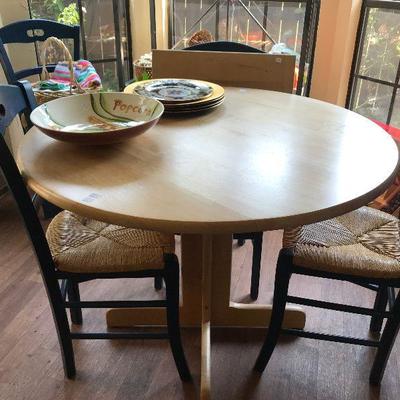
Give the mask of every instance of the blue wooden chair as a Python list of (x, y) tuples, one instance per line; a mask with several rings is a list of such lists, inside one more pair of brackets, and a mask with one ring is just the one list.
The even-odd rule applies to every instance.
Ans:
[[(21, 87), (9, 85), (0, 85), (0, 168), (13, 195), (32, 243), (51, 307), (61, 350), (65, 374), (69, 379), (76, 375), (72, 339), (168, 339), (178, 372), (183, 381), (191, 380), (181, 341), (179, 319), (179, 263), (174, 251), (174, 236), (160, 233), (120, 227), (81, 217), (67, 211), (60, 212), (49, 225), (45, 235), (19, 170), (3, 136), (6, 129), (17, 115), (32, 108), (35, 104)], [(79, 333), (71, 332), (67, 317), (66, 309), (70, 309), (71, 319), (74, 324), (82, 325), (82, 308), (111, 308), (113, 307), (162, 307), (166, 309), (167, 329), (162, 332), (129, 332)], [(166, 284), (166, 300), (138, 301), (80, 301), (79, 283), (97, 279), (124, 279), (125, 278), (162, 277)], [(97, 238), (101, 238), (101, 243), (108, 239), (108, 246), (97, 244)], [(118, 231), (119, 242), (115, 241), (115, 231)], [(81, 245), (77, 246), (76, 238), (80, 238)], [(150, 249), (143, 253), (143, 248)], [(121, 246), (126, 248), (121, 252)]]
[[(52, 21), (41, 19), (33, 19), (31, 20), (23, 20), (15, 22), (0, 28), (0, 62), (3, 68), (8, 83), (12, 84), (18, 81), (33, 75), (39, 75), (42, 70), (42, 66), (36, 66), (18, 71), (15, 71), (12, 65), (4, 46), (5, 44), (26, 43), (34, 43), (38, 41), (44, 41), (49, 37), (54, 36), (60, 39), (72, 39), (74, 44), (73, 54), (74, 60), (78, 60), (80, 56), (80, 26), (70, 26)], [(47, 69), (50, 73), (54, 71), (55, 65), (49, 65)]]
[[(34, 75), (39, 75), (42, 71), (42, 66), (36, 66), (17, 71), (15, 71), (9, 58), (4, 45), (6, 44), (29, 43), (34, 43), (38, 41), (44, 41), (49, 37), (54, 36), (60, 39), (73, 39), (73, 55), (75, 61), (80, 58), (80, 26), (70, 26), (49, 20), (39, 19), (33, 19), (31, 20), (23, 20), (15, 22), (0, 28), (0, 62), (2, 66), (8, 83), (13, 84), (21, 80)], [(49, 202), (43, 201), (43, 211), (45, 218), (49, 218), (55, 215), (60, 210)], [(29, 82), (25, 82), (24, 86), (28, 96), (31, 90)], [(47, 65), (48, 72), (54, 72), (55, 65)]]

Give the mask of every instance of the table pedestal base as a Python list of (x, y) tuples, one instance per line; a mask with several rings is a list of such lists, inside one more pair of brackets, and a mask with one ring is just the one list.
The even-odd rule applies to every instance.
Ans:
[[(201, 400), (210, 399), (211, 388), (210, 383), (211, 364), (210, 349), (210, 330), (212, 326), (219, 327), (266, 327), (270, 318), (271, 305), (259, 305), (235, 303), (230, 301), (232, 246), (232, 235), (188, 235), (184, 234), (182, 238), (182, 301), (180, 313), (181, 325), (185, 327), (202, 327), (201, 382)], [(138, 309), (112, 309), (107, 312), (107, 323), (109, 327), (156, 326), (166, 325), (165, 310), (156, 308)], [(305, 324), (305, 314), (299, 306), (287, 306), (284, 322), (285, 327), (303, 329)]]

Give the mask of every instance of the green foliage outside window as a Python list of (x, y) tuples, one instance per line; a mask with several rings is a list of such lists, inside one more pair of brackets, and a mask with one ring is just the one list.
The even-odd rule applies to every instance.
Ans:
[(62, 12), (58, 15), (57, 20), (58, 22), (63, 23), (69, 25), (79, 25), (79, 21), (80, 21), (79, 15), (76, 4), (75, 3), (71, 3), (70, 5), (64, 8)]
[(76, 2), (67, 1), (61, 0), (47, 0), (43, 1), (39, 0), (31, 0), (31, 8), (32, 18), (44, 18), (54, 20), (58, 22), (63, 23), (69, 25), (79, 25), (80, 21), (79, 14)]

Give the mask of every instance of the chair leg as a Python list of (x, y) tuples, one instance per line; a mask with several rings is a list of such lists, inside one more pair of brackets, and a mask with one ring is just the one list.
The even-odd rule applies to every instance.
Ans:
[(45, 282), (55, 325), (59, 342), (62, 358), (65, 376), (69, 379), (72, 379), (76, 374), (74, 355), (71, 336), (70, 335), (70, 329), (66, 311), (60, 288), (56, 279), (45, 279)]
[(393, 346), (400, 327), (400, 292), (397, 296), (392, 312), (392, 314), (387, 321), (384, 329), (382, 335), (375, 359), (373, 365), (370, 376), (370, 383), (372, 384), (379, 385), (381, 381)]
[(181, 339), (179, 317), (179, 265), (177, 257), (173, 254), (169, 254), (165, 256), (165, 277), (166, 290), (167, 312), (167, 323), (169, 340), (175, 363), (182, 381), (189, 381), (192, 379), (190, 371), (188, 367), (183, 348)]
[(63, 210), (60, 209), (60, 208), (47, 201), (42, 199), (42, 204), (43, 214), (45, 219), (49, 219), (54, 217)]
[[(78, 283), (73, 281), (74, 280), (68, 280), (67, 284), (68, 296), (69, 300), (73, 302), (79, 302), (80, 300), (79, 284)], [(82, 314), (82, 309), (80, 308), (71, 308), (70, 310), (70, 314), (72, 323), (78, 325), (82, 325), (83, 321)]]
[(163, 284), (163, 280), (162, 276), (156, 276), (154, 279), (154, 287), (156, 291), (158, 291), (162, 289)]
[(258, 372), (262, 373), (270, 359), (278, 340), (283, 321), (288, 292), (289, 284), (291, 273), (291, 260), (288, 260), (288, 256), (284, 255), (280, 253), (278, 260), (275, 279), (273, 306), (269, 328), (264, 343), (256, 361), (254, 368)]
[(396, 296), (395, 292), (395, 288), (393, 287), (388, 287), (388, 300), (389, 310), (392, 310), (393, 307), (395, 302)]
[(371, 318), (370, 327), (370, 331), (374, 333), (378, 333), (381, 331), (384, 318), (382, 317), (381, 313), (385, 311), (388, 301), (388, 287), (385, 285), (380, 285), (377, 292), (374, 305), (374, 311), (377, 313)]
[[(68, 379), (73, 379), (76, 374), (76, 370), (73, 351), (72, 340), (70, 337), (70, 332), (66, 313), (64, 308), (64, 313), (63, 320), (65, 317), (66, 327), (64, 322), (54, 321), (56, 322), (58, 337), (62, 355), (64, 371), (65, 375)], [(60, 317), (56, 317), (57, 319)]]
[(256, 234), (252, 241), (253, 246), (252, 267), (251, 283), (250, 296), (252, 300), (257, 300), (259, 292), (259, 285), (261, 265), (262, 247), (263, 237), (263, 233), (261, 232)]

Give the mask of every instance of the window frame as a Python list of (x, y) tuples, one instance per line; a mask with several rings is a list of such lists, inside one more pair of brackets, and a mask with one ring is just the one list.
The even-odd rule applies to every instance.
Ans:
[(352, 110), (354, 105), (354, 100), (356, 93), (356, 85), (361, 80), (372, 82), (392, 88), (392, 94), (388, 111), (386, 121), (381, 121), (390, 126), (393, 115), (394, 108), (397, 96), (400, 96), (400, 56), (394, 82), (387, 81), (380, 79), (367, 76), (360, 74), (360, 67), (363, 54), (363, 50), (366, 36), (366, 30), (368, 23), (369, 14), (370, 10), (375, 8), (380, 9), (398, 10), (400, 12), (400, 0), (363, 0), (358, 27), (354, 51), (346, 101), (346, 108)]

